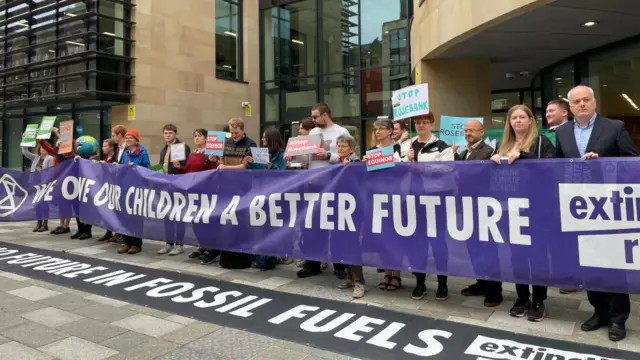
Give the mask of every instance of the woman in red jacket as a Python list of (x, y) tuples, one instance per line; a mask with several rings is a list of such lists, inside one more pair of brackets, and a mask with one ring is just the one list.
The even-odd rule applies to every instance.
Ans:
[[(184, 167), (181, 166), (179, 161), (174, 161), (173, 164), (179, 174), (191, 173), (216, 169), (218, 165), (218, 158), (212, 154), (208, 155), (205, 155), (205, 150), (207, 134), (207, 130), (203, 129), (196, 129), (193, 134), (193, 136), (195, 147), (190, 154)], [(176, 244), (169, 253), (170, 256), (179, 254), (183, 252), (183, 244)], [(206, 229), (200, 229), (194, 224), (194, 232), (198, 238), (208, 236)], [(196, 252), (194, 252), (190, 258), (193, 258), (199, 256), (206, 250), (201, 248)]]

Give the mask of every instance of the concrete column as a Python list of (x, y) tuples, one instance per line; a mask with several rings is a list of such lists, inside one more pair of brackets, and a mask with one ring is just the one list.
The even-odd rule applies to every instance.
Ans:
[(483, 117), (485, 125), (491, 123), (491, 78), (490, 69), (491, 65), (489, 59), (447, 59), (445, 60), (424, 60), (419, 63), (422, 83), (429, 83), (429, 93), (430, 107), (435, 119), (434, 130), (440, 130), (440, 117), (443, 115), (465, 117)]

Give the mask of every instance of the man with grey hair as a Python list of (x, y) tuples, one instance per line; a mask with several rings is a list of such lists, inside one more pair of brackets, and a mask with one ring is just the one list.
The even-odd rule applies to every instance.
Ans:
[[(622, 121), (609, 119), (601, 116), (596, 112), (597, 104), (593, 89), (583, 85), (573, 88), (568, 94), (571, 110), (574, 115), (574, 121), (565, 123), (556, 130), (556, 154), (558, 158), (581, 158), (585, 160), (595, 159), (602, 157), (616, 157), (637, 156), (636, 146), (626, 130)], [(603, 326), (609, 326), (609, 340), (614, 341), (620, 341), (626, 337), (626, 330), (625, 325), (630, 313), (630, 300), (628, 294), (596, 291), (587, 291), (589, 301), (594, 308), (594, 315), (581, 325), (582, 331), (594, 331)], [(565, 261), (565, 265), (576, 272), (580, 270), (580, 264), (570, 264)], [(587, 289), (597, 287), (601, 284), (586, 284)]]

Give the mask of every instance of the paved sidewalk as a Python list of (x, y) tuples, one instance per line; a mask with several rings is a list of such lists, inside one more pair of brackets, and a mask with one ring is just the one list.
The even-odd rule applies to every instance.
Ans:
[[(216, 359), (220, 360), (277, 359), (297, 360), (352, 359), (345, 356), (209, 323), (205, 323), (144, 307), (102, 297), (7, 273), (0, 274), (0, 359)], [(556, 339), (640, 352), (640, 297), (632, 296), (632, 315), (628, 323), (628, 338), (618, 343), (609, 342), (606, 330), (589, 333), (580, 332), (579, 325), (592, 314), (584, 293), (562, 295), (555, 289), (550, 289), (547, 304), (550, 317), (540, 324), (510, 317), (507, 312), (515, 298), (514, 284), (505, 284), (505, 302), (496, 309), (483, 308), (482, 298), (467, 298), (460, 295), (460, 290), (470, 283), (468, 279), (449, 278), (450, 298), (444, 302), (435, 301), (435, 277), (428, 277), (429, 294), (423, 301), (415, 301), (409, 296), (415, 281), (408, 277), (403, 279), (404, 287), (393, 293), (379, 291), (376, 287), (380, 277), (373, 268), (367, 271), (368, 292), (362, 300), (352, 300), (349, 291), (336, 289), (339, 281), (328, 270), (323, 275), (299, 280), (295, 275), (295, 265), (279, 266), (276, 270), (262, 271), (255, 269), (227, 270), (214, 265), (204, 266), (186, 257), (192, 248), (175, 257), (155, 255), (163, 243), (146, 240), (142, 253), (134, 256), (116, 254), (117, 244), (101, 244), (94, 240), (78, 241), (64, 236), (31, 233), (34, 223), (1, 223), (0, 240), (50, 250), (61, 250), (92, 257), (159, 269), (183, 272), (280, 291), (348, 302), (355, 302), (470, 324)], [(97, 228), (93, 234), (103, 235)]]

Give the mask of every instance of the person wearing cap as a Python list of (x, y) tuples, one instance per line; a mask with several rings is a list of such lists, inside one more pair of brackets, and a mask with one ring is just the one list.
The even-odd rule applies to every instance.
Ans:
[[(124, 153), (121, 158), (121, 164), (125, 164), (130, 167), (139, 166), (147, 168), (151, 167), (147, 149), (139, 143), (140, 136), (137, 130), (131, 128), (125, 135), (126, 148)], [(142, 239), (127, 235), (124, 235), (124, 244), (119, 248), (118, 253), (122, 254), (126, 253), (131, 254), (136, 254), (141, 251)]]

